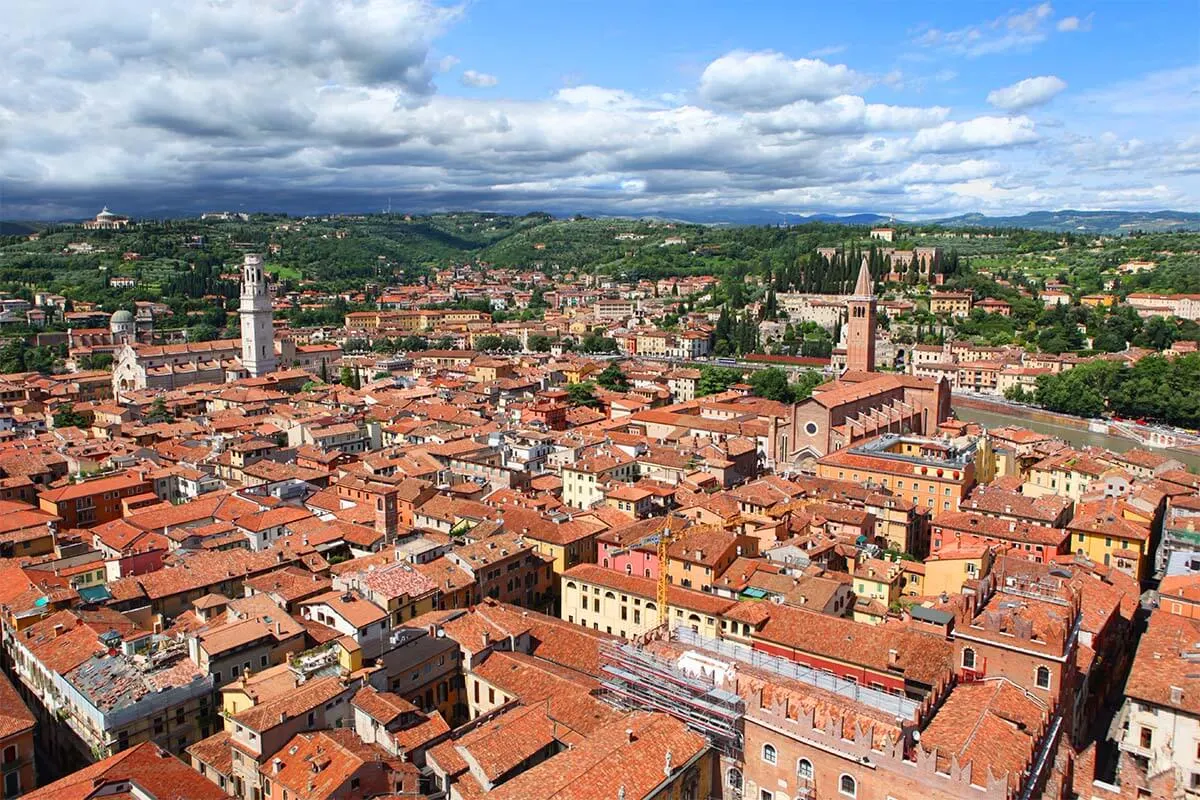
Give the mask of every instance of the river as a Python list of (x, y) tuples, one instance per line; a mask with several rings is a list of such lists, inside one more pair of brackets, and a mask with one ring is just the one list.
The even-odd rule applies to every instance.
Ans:
[[(1022, 427), (1041, 433), (1057, 437), (1076, 446), (1090, 445), (1120, 452), (1139, 446), (1137, 442), (1125, 438), (1096, 433), (1087, 430), (1064, 426), (1049, 422), (1022, 418), (1016, 415), (1010, 416), (1000, 413), (962, 406), (955, 406), (954, 411), (957, 418), (967, 421), (976, 422), (990, 428), (994, 427), (1013, 426)], [(1190, 471), (1200, 472), (1200, 453), (1196, 453), (1167, 449), (1145, 448), (1152, 452), (1156, 452), (1176, 459), (1185, 464)]]

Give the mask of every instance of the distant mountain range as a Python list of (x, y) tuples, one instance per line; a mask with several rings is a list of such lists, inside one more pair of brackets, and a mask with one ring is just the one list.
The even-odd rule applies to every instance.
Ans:
[(8, 221), (0, 220), (0, 235), (7, 236), (22, 236), (37, 232), (45, 228), (48, 224), (37, 222), (30, 222)]
[(1200, 213), (1165, 210), (1149, 212), (1060, 210), (1062, 211), (1037, 211), (1018, 216), (991, 217), (980, 214), (969, 214), (935, 220), (936, 224), (952, 227), (978, 226), (983, 227), (1010, 227), (1061, 232), (1117, 234), (1140, 230), (1149, 231), (1200, 230)]
[[(1017, 216), (989, 216), (977, 213), (934, 219), (895, 219), (890, 216), (873, 213), (842, 215), (819, 213), (808, 215), (759, 209), (715, 209), (710, 211), (661, 212), (638, 217), (692, 223), (726, 225), (801, 225), (807, 223), (839, 224), (853, 226), (881, 225), (886, 223), (937, 225), (948, 227), (1006, 227), (1048, 231), (1101, 234), (1120, 234), (1134, 231), (1161, 232), (1188, 230), (1200, 230), (1200, 213), (1168, 210), (1144, 212), (1138, 211), (1080, 211), (1076, 210), (1036, 211)], [(0, 235), (25, 235), (43, 229), (48, 223), (0, 220)]]
[(1167, 210), (1146, 212), (1134, 211), (1086, 211), (1070, 210), (1030, 212), (1019, 216), (989, 216), (977, 213), (934, 219), (896, 219), (890, 216), (873, 213), (842, 215), (819, 213), (809, 215), (754, 209), (717, 209), (713, 211), (662, 213), (660, 218), (704, 224), (751, 225), (778, 224), (799, 225), (812, 222), (857, 226), (886, 224), (892, 220), (897, 224), (930, 224), (948, 227), (1007, 227), (1060, 232), (1104, 234), (1118, 234), (1136, 231), (1158, 232), (1184, 230), (1200, 230), (1200, 213)]

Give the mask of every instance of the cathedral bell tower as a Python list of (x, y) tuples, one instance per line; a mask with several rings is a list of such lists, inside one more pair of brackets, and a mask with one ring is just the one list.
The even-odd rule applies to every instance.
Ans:
[(243, 264), (239, 313), (240, 317), (242, 365), (252, 377), (259, 377), (276, 370), (271, 298), (268, 290), (261, 256), (254, 254), (246, 254)]
[(875, 343), (877, 315), (876, 299), (873, 292), (873, 284), (866, 256), (861, 265), (854, 292), (847, 301), (848, 321), (846, 342), (847, 354), (847, 369), (852, 371), (873, 372), (875, 367)]

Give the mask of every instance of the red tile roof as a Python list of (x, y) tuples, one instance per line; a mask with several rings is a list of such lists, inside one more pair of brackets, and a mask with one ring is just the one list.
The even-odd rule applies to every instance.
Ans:
[(100, 791), (104, 786), (132, 782), (155, 800), (227, 800), (230, 796), (190, 767), (153, 743), (146, 742), (136, 745), (127, 750), (76, 772), (58, 781), (23, 795), (32, 800), (85, 800), (100, 793), (113, 797), (126, 797), (131, 796)]

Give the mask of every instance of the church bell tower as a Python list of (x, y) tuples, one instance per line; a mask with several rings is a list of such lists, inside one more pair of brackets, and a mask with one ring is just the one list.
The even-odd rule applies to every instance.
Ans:
[(252, 377), (259, 377), (276, 370), (271, 298), (268, 290), (261, 256), (247, 253), (243, 263), (239, 313), (240, 317), (242, 365)]
[(847, 353), (847, 369), (852, 371), (873, 372), (875, 367), (875, 344), (877, 313), (876, 299), (873, 292), (873, 284), (866, 256), (861, 265), (854, 292), (847, 301), (848, 319), (846, 343)]

